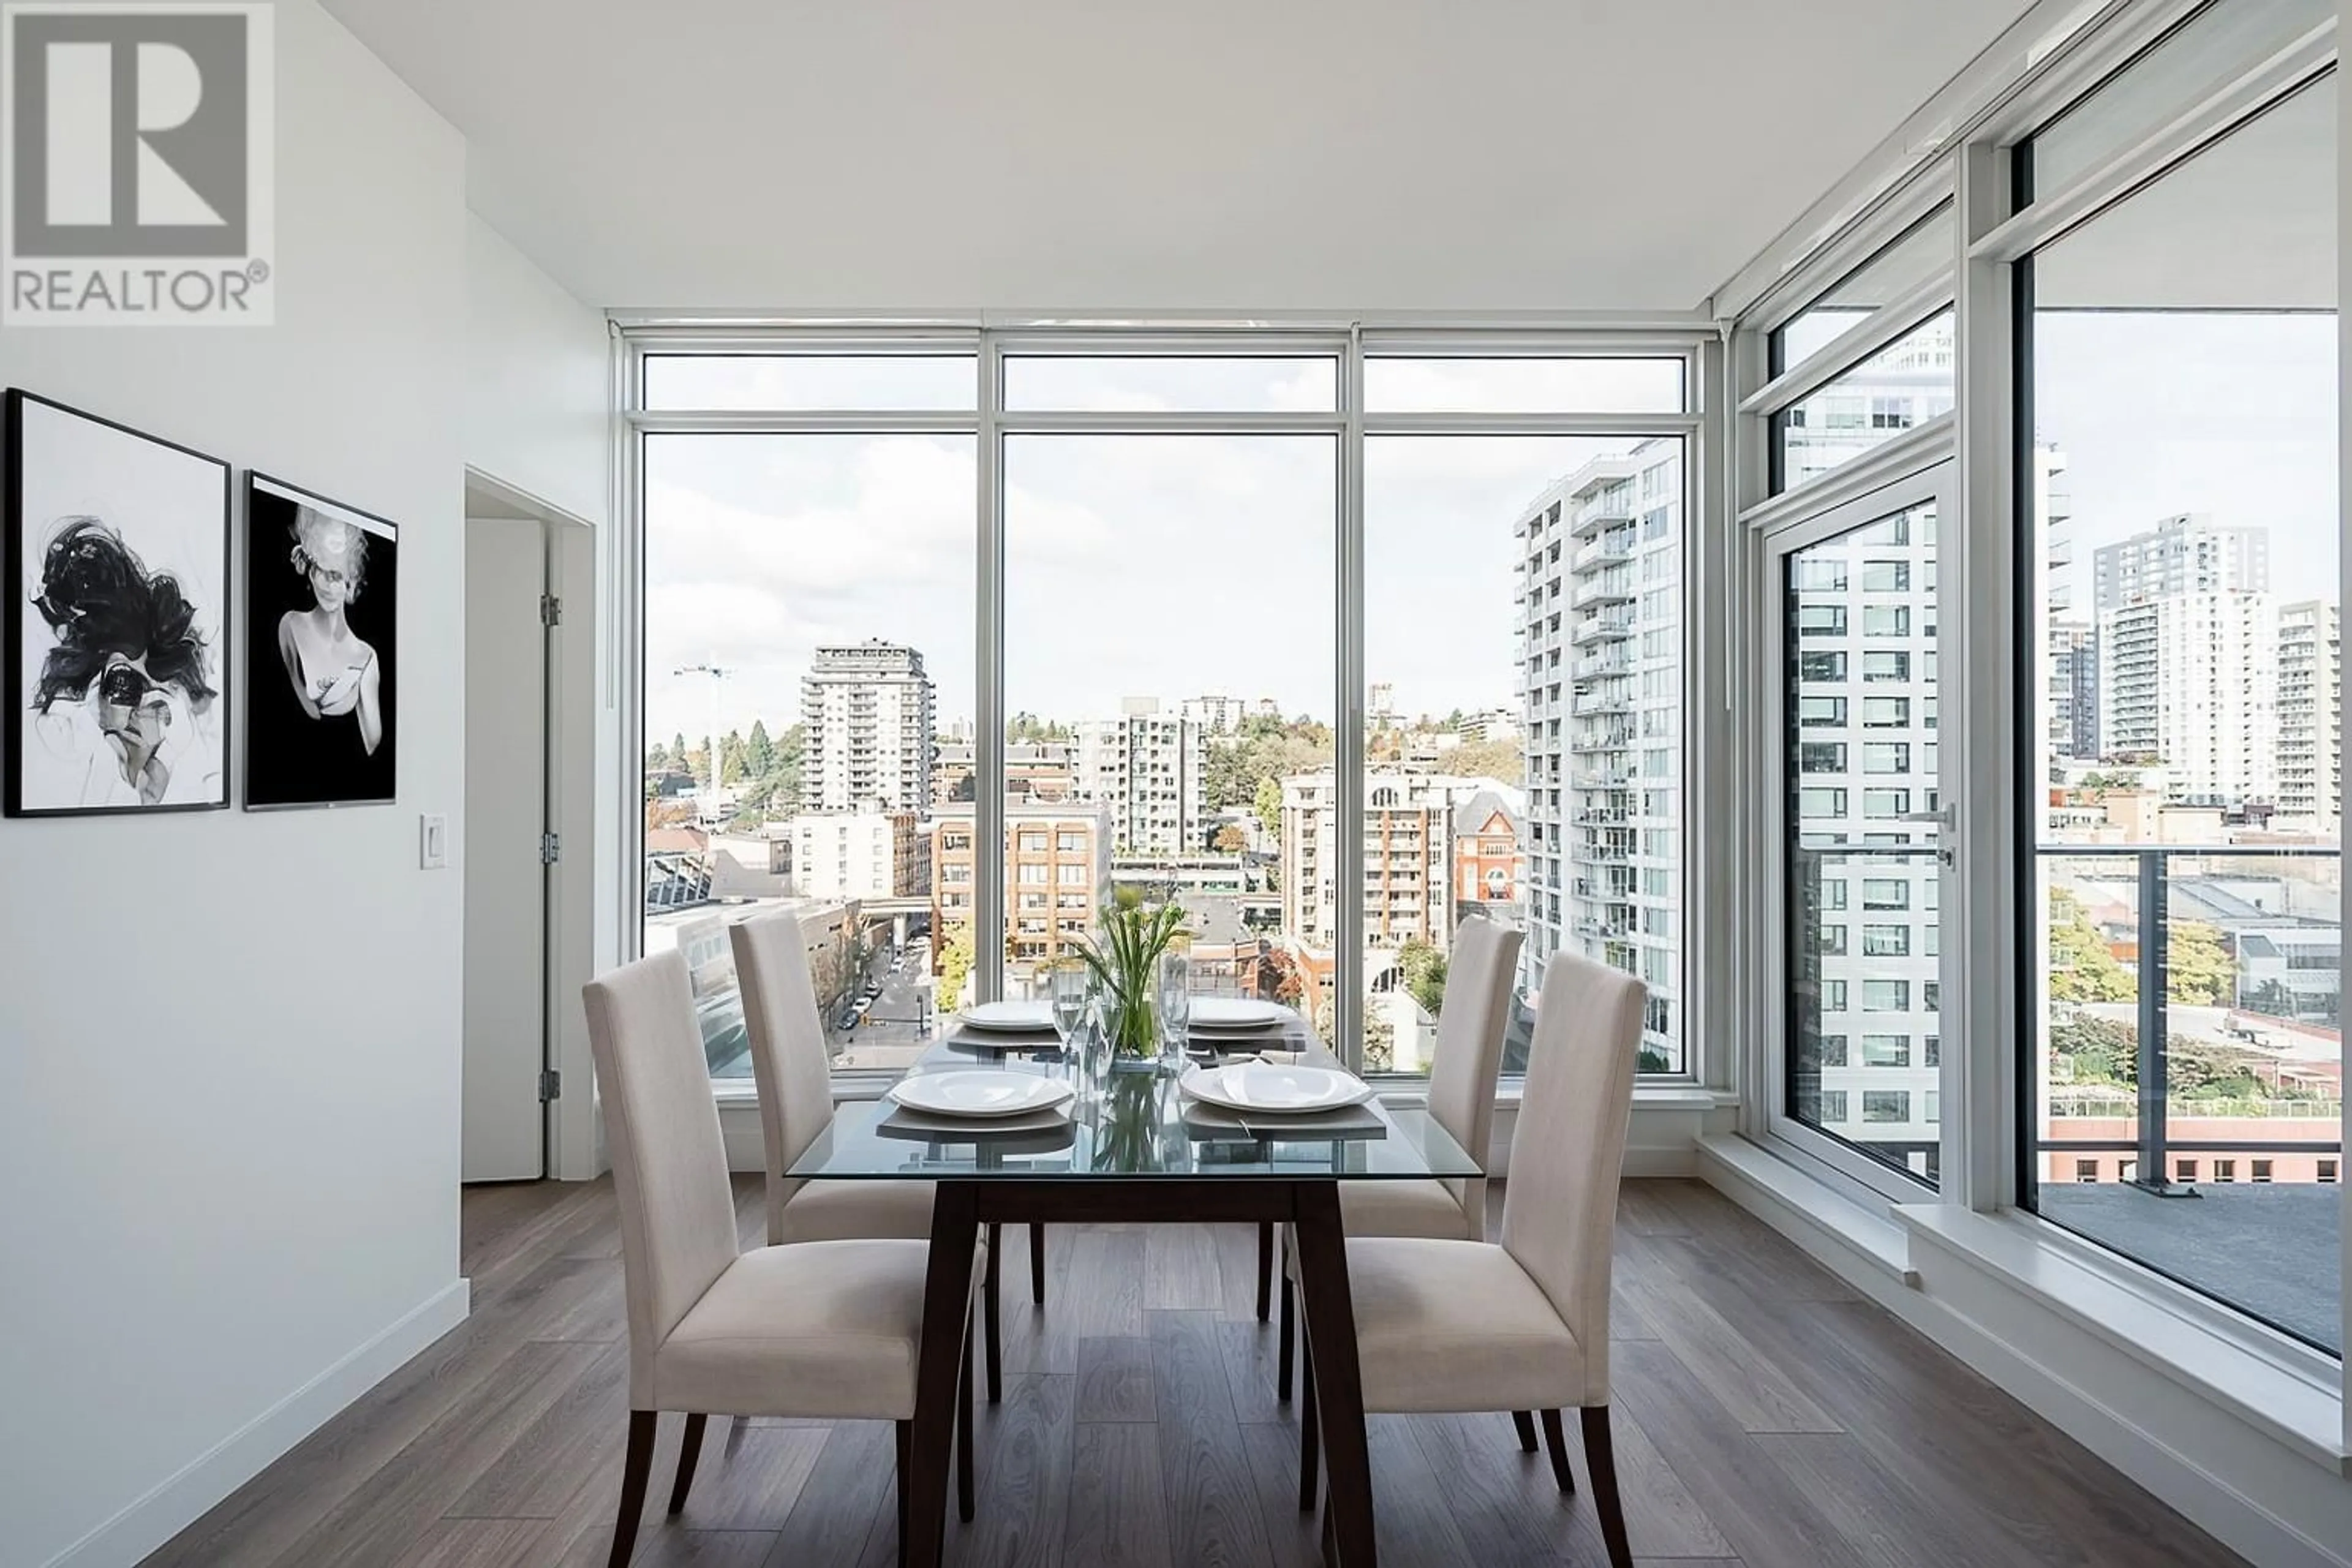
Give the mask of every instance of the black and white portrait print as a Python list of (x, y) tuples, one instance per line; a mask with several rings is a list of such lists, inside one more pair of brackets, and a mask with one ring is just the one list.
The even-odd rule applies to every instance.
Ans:
[(11, 816), (220, 808), (227, 805), (228, 466), (223, 462), (12, 388), (6, 395), (6, 684), (17, 710), (5, 768), (5, 810)]
[(382, 519), (253, 473), (247, 487), (248, 716), (247, 805), (254, 809), (389, 803), (395, 795), (396, 710), (397, 528)]

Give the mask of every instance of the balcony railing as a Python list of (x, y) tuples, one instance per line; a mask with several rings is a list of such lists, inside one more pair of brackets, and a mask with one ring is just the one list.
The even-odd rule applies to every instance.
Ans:
[[(2133, 1154), (2132, 1184), (2166, 1195), (2189, 1186), (2176, 1180), (2175, 1154), (2340, 1154), (2342, 1149), (2341, 927), (2321, 914), (2295, 914), (2287, 884), (2309, 881), (2317, 909), (2336, 906), (2336, 880), (2314, 874), (2342, 860), (2339, 847), (2287, 845), (2117, 846), (2052, 843), (2038, 850), (2042, 862), (2125, 862), (2132, 874), (2135, 964), (2128, 993), (2105, 1003), (2077, 999), (2086, 986), (2115, 983), (2105, 967), (2116, 962), (2104, 939), (2087, 956), (2100, 963), (2101, 975), (2076, 976), (2080, 963), (2052, 973), (2052, 990), (2063, 982), (2079, 996), (2042, 1003), (2051, 1014), (2071, 1005), (2094, 1017), (2130, 1004), (2134, 1026), (2131, 1085), (2055, 1083), (2049, 1088), (2045, 1121), (2108, 1120), (2133, 1123), (2126, 1134), (2041, 1136), (2039, 1151)], [(2268, 1058), (2275, 1095), (2210, 1098), (2175, 1090), (2175, 1042), (2207, 1038), (2253, 1071)], [(2184, 928), (2198, 928), (2200, 950), (2219, 938), (2228, 991), (2204, 1005), (2174, 1001), (2173, 949)], [(2334, 1138), (2243, 1137), (2210, 1127), (2176, 1131), (2180, 1123), (2240, 1121), (2335, 1123)], [(2188, 913), (2175, 909), (2175, 885), (2193, 878), (2221, 884)], [(2283, 894), (2274, 910), (2247, 895), (2245, 884), (2265, 878), (2264, 864), (2274, 864)], [(2175, 1036), (2174, 1011), (2191, 1008), (2220, 1016), (2204, 1036)], [(2262, 1041), (2281, 1037), (2330, 1047), (2299, 1059), (2284, 1049), (2263, 1050)], [(2202, 951), (2184, 960), (2211, 970), (2215, 955)], [(2286, 1084), (2290, 1071), (2333, 1083)]]

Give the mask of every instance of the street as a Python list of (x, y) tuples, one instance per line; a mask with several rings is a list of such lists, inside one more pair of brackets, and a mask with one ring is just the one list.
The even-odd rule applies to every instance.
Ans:
[(902, 1069), (914, 1062), (931, 1040), (931, 984), (928, 973), (903, 972), (893, 958), (877, 953), (868, 969), (868, 978), (881, 978), (884, 988), (863, 1019), (847, 1030), (835, 1027), (854, 997), (838, 1002), (826, 1020), (829, 1039), (836, 1047), (832, 1065), (838, 1069)]

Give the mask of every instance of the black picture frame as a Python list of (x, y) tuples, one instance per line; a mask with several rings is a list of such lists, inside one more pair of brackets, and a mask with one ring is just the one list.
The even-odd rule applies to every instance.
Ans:
[[(246, 472), (246, 701), (244, 808), (250, 813), (396, 805), (400, 657), (398, 646), (399, 525), (390, 519), (260, 470)], [(377, 741), (368, 743), (358, 709), (321, 716), (296, 689), (311, 676), (295, 677), (299, 658), (281, 639), (281, 624), (317, 609), (316, 596), (297, 562), (294, 523), (298, 510), (347, 524), (366, 536), (362, 570), (340, 614), (362, 658), (348, 668), (373, 682), (368, 693), (378, 727)]]
[[(231, 799), (231, 736), (236, 670), (233, 647), (232, 464), (205, 452), (23, 389), (10, 387), (5, 398), (5, 455), (0, 455), (0, 566), (7, 587), (0, 604), (0, 670), (10, 710), (0, 776), (0, 814), (11, 819), (225, 811)], [(27, 643), (64, 644), (43, 604), (45, 586), (27, 574), (46, 568), (47, 551), (66, 530), (89, 521), (111, 541), (112, 564), (138, 567), (119, 576), (132, 594), (152, 595), (167, 580), (191, 615), (186, 628), (197, 649), (194, 678), (210, 688), (203, 700), (190, 700), (184, 679), (150, 680), (151, 692), (178, 692), (181, 707), (168, 710), (164, 739), (180, 742), (155, 800), (145, 800), (165, 748), (157, 745), (137, 780), (121, 773), (129, 759), (100, 717), (78, 725), (60, 691), (44, 708), (37, 700)], [(116, 465), (89, 464), (96, 472), (51, 475), (43, 467), (53, 456), (27, 447), (48, 437), (31, 429), (54, 418), (97, 447), (115, 437), (137, 445), (118, 448)], [(140, 510), (138, 490), (167, 479), (187, 490), (169, 498), (176, 514), (167, 521), (152, 503), (140, 521), (121, 514)], [(180, 580), (217, 560), (217, 578), (190, 590)], [(103, 676), (92, 676), (74, 706), (95, 710), (88, 692)], [(194, 465), (173, 477), (163, 453)], [(59, 611), (77, 623), (89, 619), (87, 605)], [(83, 770), (83, 785), (69, 790), (65, 781), (75, 767)], [(179, 722), (188, 727), (181, 737), (168, 733)], [(93, 536), (94, 550), (110, 549)]]

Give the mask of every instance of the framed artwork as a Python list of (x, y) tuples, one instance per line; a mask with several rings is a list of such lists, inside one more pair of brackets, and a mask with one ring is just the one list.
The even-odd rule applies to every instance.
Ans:
[(250, 810), (388, 804), (396, 798), (398, 528), (389, 521), (249, 471), (247, 496), (247, 697), (246, 807)]
[(5, 408), (5, 679), (12, 707), (0, 803), (9, 817), (220, 809), (228, 805), (229, 464), (18, 389), (8, 390)]

